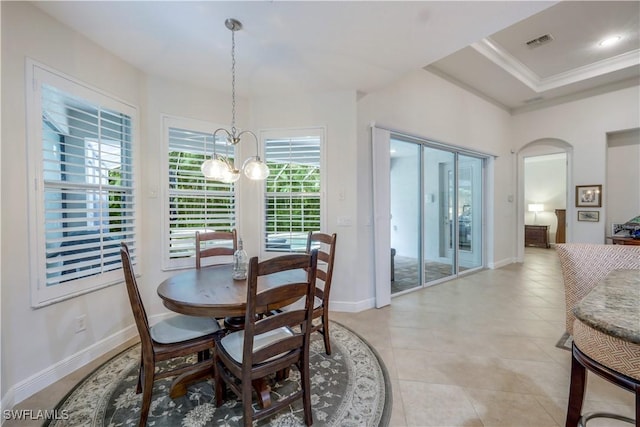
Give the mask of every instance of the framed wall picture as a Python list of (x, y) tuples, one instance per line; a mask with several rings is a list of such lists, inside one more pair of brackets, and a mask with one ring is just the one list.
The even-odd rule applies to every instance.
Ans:
[(576, 201), (575, 203), (576, 207), (602, 207), (602, 192), (601, 185), (586, 185), (584, 186), (576, 186)]
[(578, 221), (597, 222), (599, 221), (599, 211), (578, 211)]

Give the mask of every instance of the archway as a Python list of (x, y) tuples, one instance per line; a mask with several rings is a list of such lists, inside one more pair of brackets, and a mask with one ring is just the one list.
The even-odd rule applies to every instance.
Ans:
[[(525, 199), (525, 158), (532, 157), (563, 153), (566, 153), (566, 186), (565, 190), (566, 206), (566, 212), (567, 218), (572, 218), (574, 213), (573, 203), (570, 203), (571, 197), (569, 190), (572, 186), (571, 172), (573, 146), (566, 141), (556, 138), (542, 138), (530, 142), (524, 145), (517, 153), (517, 206), (516, 210), (517, 220), (517, 243), (516, 258), (518, 262), (524, 262), (524, 244), (525, 214), (526, 210)], [(572, 231), (570, 221), (566, 221), (566, 241), (571, 241)]]

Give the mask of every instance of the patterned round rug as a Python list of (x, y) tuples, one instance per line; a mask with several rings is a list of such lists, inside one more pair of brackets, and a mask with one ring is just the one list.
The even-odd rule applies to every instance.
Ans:
[[(385, 366), (374, 350), (361, 338), (352, 331), (341, 325), (333, 322), (330, 330), (332, 345), (332, 356), (325, 355), (321, 334), (312, 334), (310, 363), (312, 406), (314, 426), (388, 426), (391, 409), (391, 388)], [(80, 383), (61, 401), (56, 409), (67, 410), (70, 418), (47, 424), (58, 427), (91, 426), (100, 427), (123, 426), (137, 426), (142, 394), (135, 394), (140, 356), (140, 346), (136, 345), (115, 357), (97, 369)], [(217, 409), (214, 403), (212, 380), (191, 385), (185, 396), (173, 400), (168, 395), (172, 378), (155, 381), (148, 425), (159, 427), (242, 426), (242, 406), (231, 391), (227, 392), (227, 402)], [(304, 426), (301, 399), (286, 410), (258, 422), (259, 426)], [(288, 395), (299, 388), (299, 373), (294, 367), (288, 380), (271, 383), (272, 399), (276, 400)], [(170, 366), (161, 364), (160, 369)]]

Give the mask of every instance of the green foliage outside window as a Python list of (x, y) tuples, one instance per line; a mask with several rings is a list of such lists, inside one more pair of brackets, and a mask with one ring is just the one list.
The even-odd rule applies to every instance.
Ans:
[(319, 166), (289, 163), (268, 163), (271, 172), (266, 184), (267, 192), (266, 209), (267, 213), (266, 230), (268, 234), (288, 232), (303, 232), (320, 229), (320, 173)]
[[(233, 198), (229, 198), (230, 185), (215, 181), (206, 180), (202, 175), (201, 166), (206, 159), (206, 155), (172, 150), (169, 154), (169, 168), (170, 190), (173, 195), (170, 199), (170, 213), (172, 218), (181, 218), (186, 220), (170, 222), (170, 229), (205, 229), (211, 227), (211, 224), (206, 222), (206, 218), (216, 217), (233, 209)], [(218, 221), (214, 224), (216, 229), (231, 229), (234, 225), (229, 221)]]

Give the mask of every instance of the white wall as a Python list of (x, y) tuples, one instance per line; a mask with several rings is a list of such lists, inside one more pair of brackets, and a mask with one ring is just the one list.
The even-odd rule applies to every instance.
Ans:
[(628, 88), (543, 109), (517, 115), (512, 118), (513, 146), (517, 151), (533, 141), (544, 139), (556, 139), (564, 141), (572, 146), (572, 150), (568, 183), (570, 195), (574, 194), (576, 185), (603, 185), (604, 199), (602, 208), (592, 209), (600, 211), (600, 222), (578, 222), (573, 200), (569, 199), (567, 206), (567, 221), (572, 231), (567, 237), (568, 241), (577, 242), (605, 243), (605, 222), (603, 213), (606, 209), (606, 193), (615, 190), (606, 186), (607, 133), (636, 128), (640, 127), (640, 86)]
[[(356, 128), (355, 124), (356, 108), (356, 91), (340, 92), (279, 97), (257, 98), (251, 100), (251, 126), (254, 131), (274, 129), (325, 127), (326, 149), (326, 168), (323, 172), (325, 177), (326, 232), (337, 234), (336, 256), (331, 294), (332, 306), (335, 310), (358, 311), (372, 306), (372, 302), (365, 302), (357, 290), (368, 285), (360, 272), (364, 249), (358, 246), (357, 235), (357, 201), (355, 169), (358, 163), (356, 155)], [(262, 200), (255, 182), (242, 189), (241, 200), (243, 207), (241, 214), (241, 226), (245, 235), (252, 236), (260, 236)], [(247, 242), (249, 254), (257, 255), (259, 242), (255, 239)], [(337, 226), (337, 217), (345, 217), (351, 220), (352, 226)], [(249, 156), (253, 147), (245, 147), (242, 157)]]
[[(25, 59), (29, 57), (109, 93), (134, 105), (140, 105), (140, 75), (135, 69), (42, 13), (27, 2), (2, 2), (2, 111), (3, 115), (1, 180), (2, 186), (2, 278), (2, 406), (6, 406), (29, 395), (37, 388), (57, 379), (98, 354), (113, 347), (113, 343), (132, 334), (132, 315), (123, 285), (113, 286), (39, 309), (32, 309), (30, 304), (29, 271), (28, 223), (27, 184), (25, 94)], [(74, 319), (81, 314), (87, 315), (87, 331), (74, 333)]]

